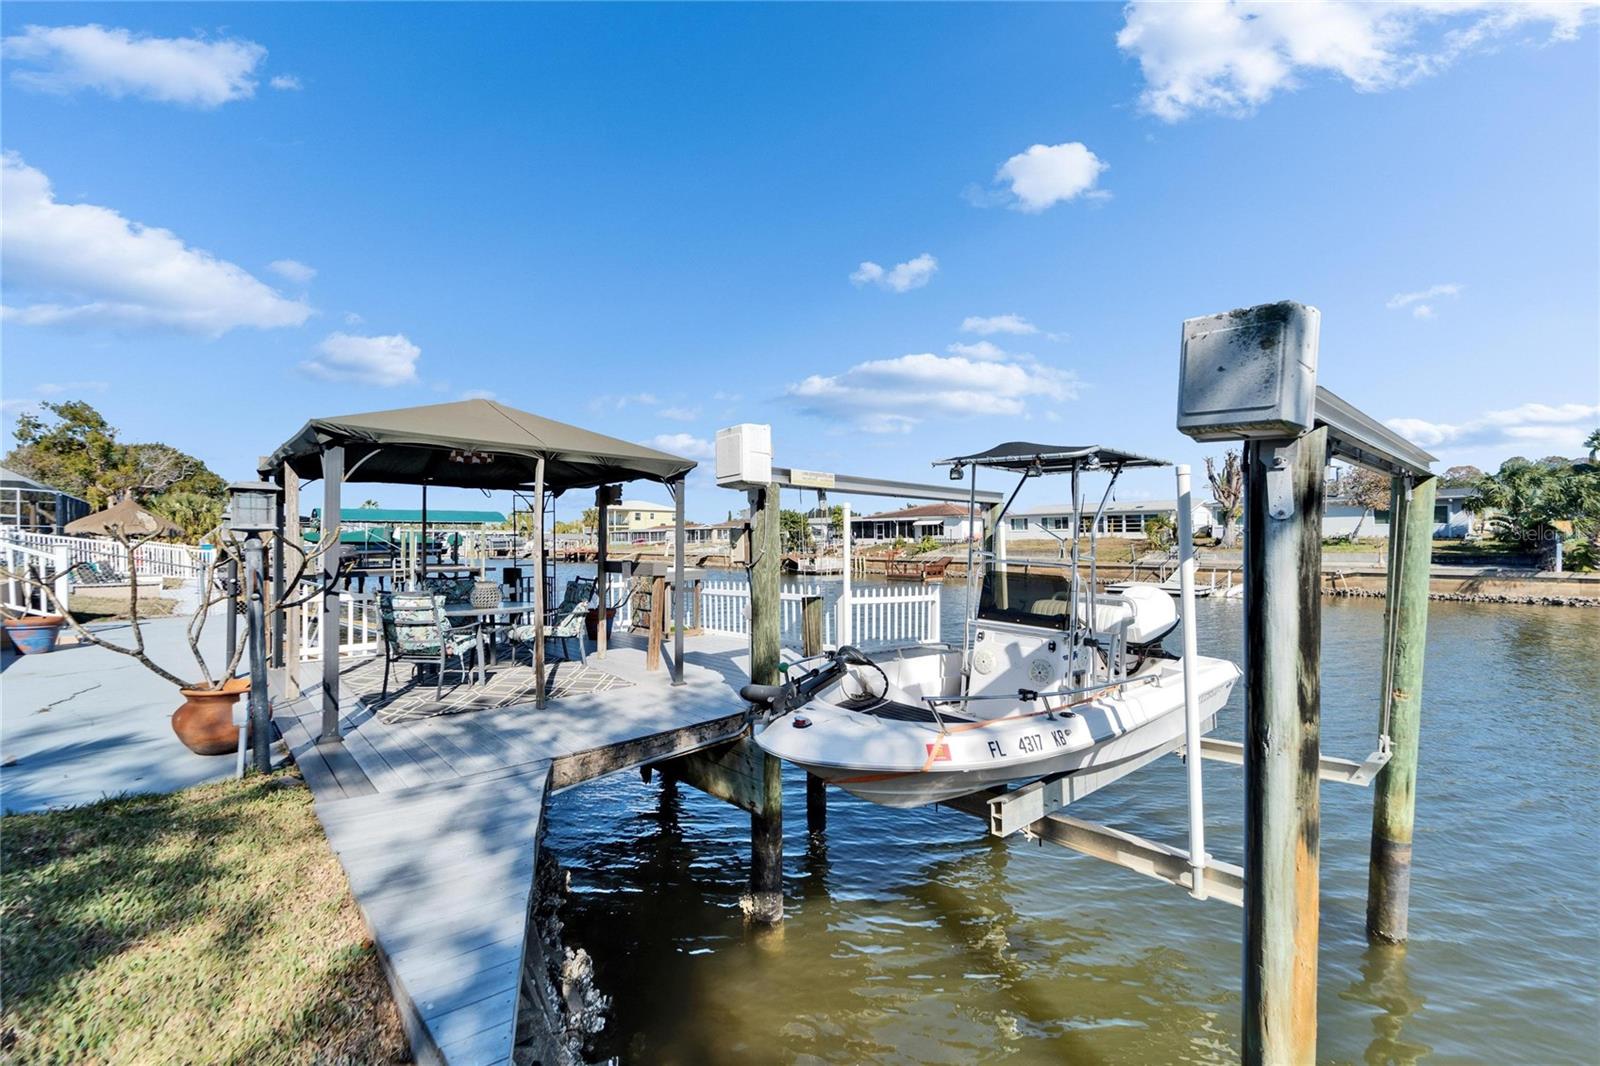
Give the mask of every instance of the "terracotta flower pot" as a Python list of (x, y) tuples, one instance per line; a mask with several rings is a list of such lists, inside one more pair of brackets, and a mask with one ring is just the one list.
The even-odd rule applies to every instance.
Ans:
[(46, 615), (42, 616), (25, 616), (3, 620), (3, 627), (15, 648), (22, 654), (47, 653), (55, 648), (59, 631), (65, 620), (64, 616)]
[(179, 689), (186, 700), (172, 716), (172, 727), (176, 735), (192, 752), (203, 755), (221, 755), (236, 752), (238, 745), (238, 732), (233, 723), (233, 708), (240, 696), (248, 692), (250, 684), (249, 678), (234, 678), (225, 682), (221, 689)]

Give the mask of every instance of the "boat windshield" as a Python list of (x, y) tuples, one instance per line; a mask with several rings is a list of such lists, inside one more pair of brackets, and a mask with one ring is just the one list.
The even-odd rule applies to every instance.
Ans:
[(1071, 605), (1072, 588), (1070, 568), (1059, 564), (1021, 561), (1004, 561), (988, 560), (985, 565), (976, 618), (983, 621), (1015, 623), (1061, 630), (1066, 629), (1072, 616)]

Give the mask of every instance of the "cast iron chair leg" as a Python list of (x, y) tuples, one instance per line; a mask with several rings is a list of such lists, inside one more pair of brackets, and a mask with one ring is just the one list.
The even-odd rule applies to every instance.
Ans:
[(386, 700), (392, 663), (386, 652), (385, 655), (385, 669), (381, 700)]

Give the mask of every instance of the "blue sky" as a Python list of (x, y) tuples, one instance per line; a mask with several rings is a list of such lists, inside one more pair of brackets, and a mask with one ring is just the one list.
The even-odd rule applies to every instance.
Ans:
[[(1179, 323), (1190, 316), (1289, 297), (1322, 310), (1321, 382), (1454, 461), (1492, 468), (1507, 455), (1570, 452), (1600, 418), (1600, 73), (1593, 6), (1420, 8), (1307, 5), (826, 6), (6, 5), (0, 115), (5, 153), (3, 383), (6, 423), (39, 398), (84, 397), (133, 439), (165, 439), (237, 478), (311, 416), (453, 400), (480, 390), (514, 406), (701, 457), (719, 425), (770, 421), (780, 464), (930, 481), (929, 460), (1008, 439), (1103, 443), (1196, 464), (1206, 452), (1173, 430)], [(690, 516), (718, 517), (741, 501), (701, 477), (691, 484)], [(1169, 473), (1130, 477), (1124, 496), (1170, 496)], [(414, 506), (416, 489), (372, 487), (351, 494)], [(1065, 495), (1043, 484), (1026, 503)]]

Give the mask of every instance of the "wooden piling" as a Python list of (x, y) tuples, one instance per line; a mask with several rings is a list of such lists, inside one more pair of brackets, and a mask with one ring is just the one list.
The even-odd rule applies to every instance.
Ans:
[(1244, 564), (1247, 585), (1245, 631), (1246, 662), (1245, 785), (1246, 811), (1242, 1057), (1247, 1065), (1315, 1062), (1319, 899), (1320, 572), (1324, 466), (1327, 458), (1327, 429), (1319, 428), (1292, 440), (1256, 440), (1245, 444), (1246, 514)]
[[(806, 596), (802, 601), (802, 654), (809, 657), (820, 654), (823, 649), (824, 600), (822, 596)], [(808, 833), (815, 835), (824, 833), (826, 828), (826, 800), (825, 785), (822, 779), (808, 773), (806, 779), (806, 812)]]
[(1427, 622), (1433, 522), (1437, 480), (1429, 476), (1412, 486), (1407, 499), (1405, 479), (1396, 477), (1393, 484), (1386, 608), (1385, 654), (1379, 728), (1387, 727), (1392, 756), (1375, 780), (1367, 911), (1367, 933), (1370, 941), (1397, 943), (1407, 940), (1416, 777)]
[[(772, 483), (764, 489), (751, 491), (752, 519), (752, 563), (750, 571), (751, 682), (766, 685), (779, 683), (780, 615), (780, 536), (779, 487)], [(782, 875), (782, 814), (781, 763), (776, 757), (763, 754), (761, 761), (762, 810), (751, 815), (752, 855), (749, 916), (757, 922), (775, 923), (783, 918)]]

